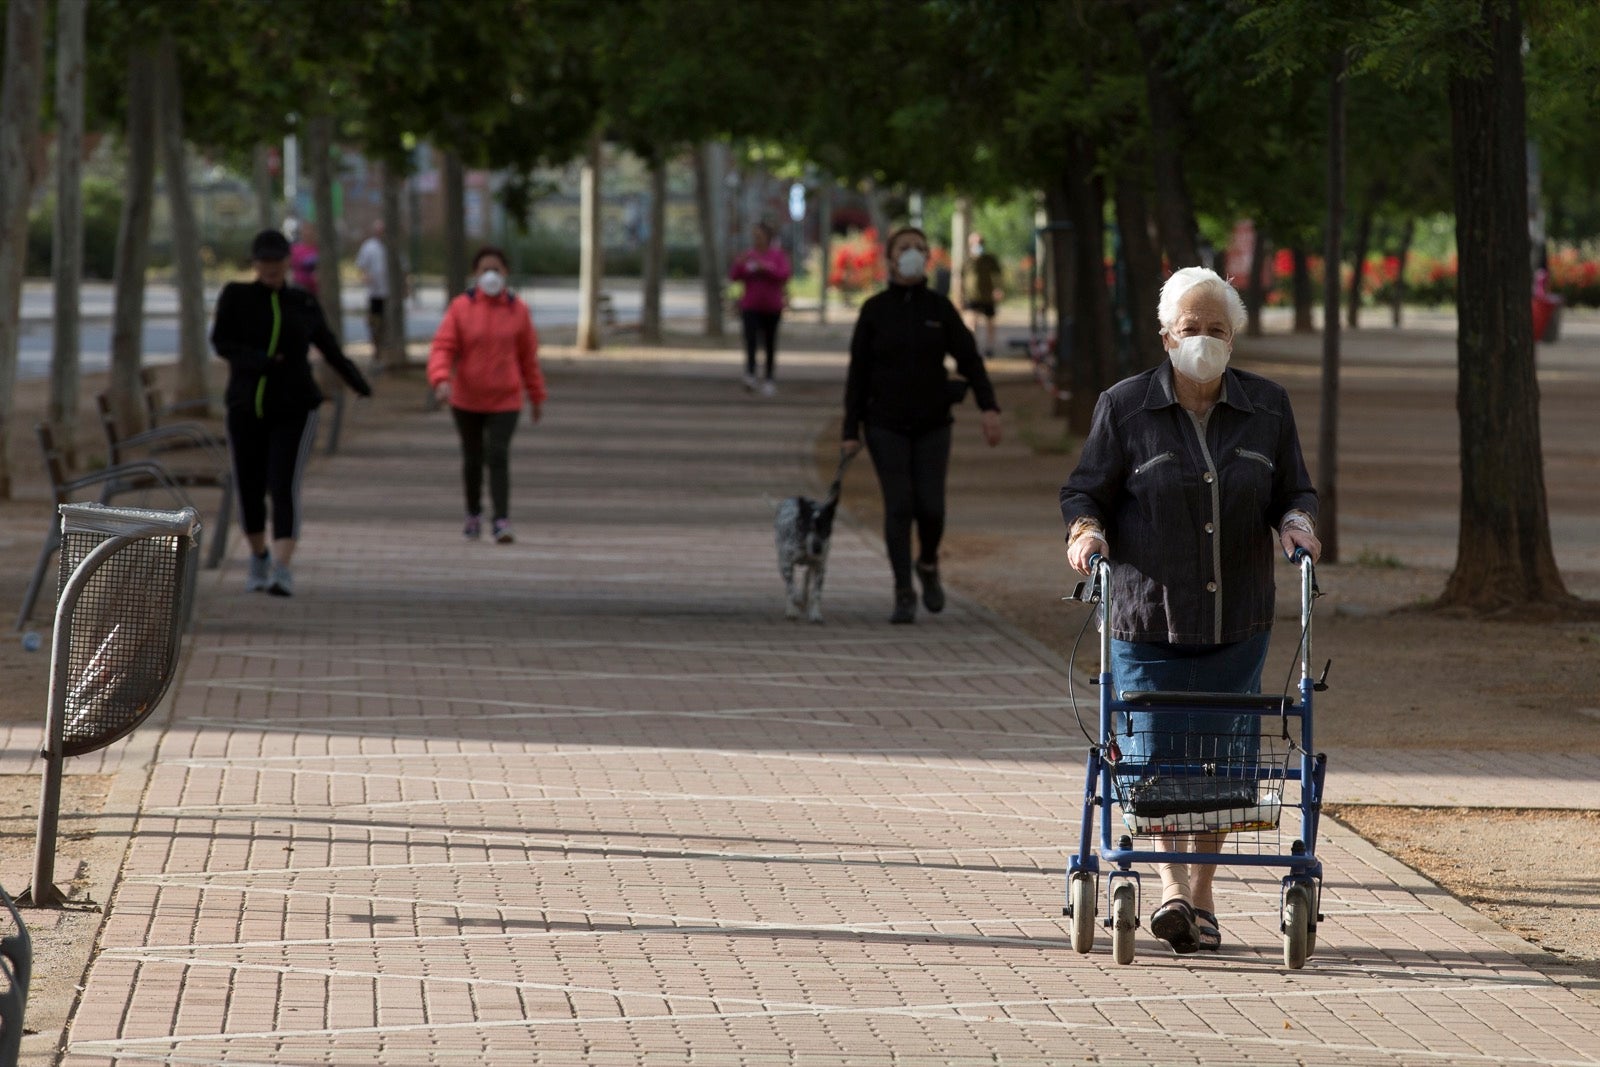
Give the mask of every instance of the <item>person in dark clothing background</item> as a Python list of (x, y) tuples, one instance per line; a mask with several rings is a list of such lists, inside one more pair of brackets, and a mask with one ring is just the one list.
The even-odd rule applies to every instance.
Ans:
[[(906, 227), (892, 233), (886, 246), (891, 271), (889, 288), (864, 302), (851, 341), (841, 448), (846, 457), (867, 446), (880, 483), (884, 507), (884, 536), (894, 578), (894, 605), (891, 623), (913, 623), (917, 596), (912, 583), (911, 532), (916, 527), (920, 547), (915, 568), (926, 610), (937, 614), (945, 605), (938, 569), (938, 553), (944, 527), (946, 478), (951, 445), (952, 409), (970, 387), (982, 412), (981, 433), (991, 448), (1001, 440), (1000, 409), (973, 336), (949, 299), (927, 288), (928, 239), (920, 229)], [(946, 355), (953, 356), (961, 379), (951, 379), (944, 364)]]
[[(369, 384), (343, 351), (312, 294), (285, 284), (290, 246), (282, 232), (265, 229), (254, 238), (251, 249), (255, 280), (227, 284), (219, 295), (211, 340), (217, 355), (229, 363), (226, 422), (243, 528), (251, 550), (246, 589), (287, 597), (293, 594), (292, 560), (299, 532), (298, 484), (316, 432), (315, 411), (324, 398), (313, 377), (307, 353), (314, 344), (332, 368), (361, 396), (371, 396)], [(268, 495), (271, 500), (272, 540), (269, 550), (266, 536)]]

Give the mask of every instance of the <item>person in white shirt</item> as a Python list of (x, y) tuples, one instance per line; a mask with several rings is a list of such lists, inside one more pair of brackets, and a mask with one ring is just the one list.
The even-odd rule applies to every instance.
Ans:
[(357, 268), (361, 271), (368, 291), (368, 325), (373, 347), (373, 372), (381, 370), (386, 349), (384, 323), (385, 302), (389, 294), (386, 252), (384, 243), (385, 227), (381, 220), (373, 223), (370, 236), (365, 239), (359, 249), (355, 260)]

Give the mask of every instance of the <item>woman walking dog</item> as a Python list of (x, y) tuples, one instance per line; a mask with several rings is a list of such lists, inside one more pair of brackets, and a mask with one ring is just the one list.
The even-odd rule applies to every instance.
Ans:
[[(928, 241), (921, 229), (907, 227), (894, 231), (886, 245), (892, 275), (888, 288), (864, 302), (851, 341), (842, 436), (842, 453), (851, 457), (866, 444), (879, 479), (884, 509), (884, 537), (894, 578), (893, 624), (914, 623), (917, 595), (912, 583), (911, 532), (915, 523), (920, 544), (915, 568), (925, 608), (933, 614), (943, 610), (944, 596), (938, 573), (938, 553), (944, 527), (946, 478), (951, 444), (952, 409), (970, 386), (982, 413), (981, 433), (991, 448), (1001, 441), (1000, 409), (974, 339), (951, 301), (926, 286)], [(943, 360), (951, 354), (964, 381), (950, 379)]]

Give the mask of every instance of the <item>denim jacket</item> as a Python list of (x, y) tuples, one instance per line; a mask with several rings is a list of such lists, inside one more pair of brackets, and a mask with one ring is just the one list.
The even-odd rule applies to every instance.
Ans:
[(1177, 401), (1169, 362), (1111, 387), (1099, 399), (1079, 463), (1060, 492), (1061, 511), (1069, 531), (1080, 518), (1097, 521), (1104, 530), (1112, 564), (1112, 635), (1119, 640), (1203, 645), (1232, 643), (1271, 629), (1274, 607), (1273, 567), (1279, 552), (1276, 529), (1291, 509), (1316, 517), (1317, 501), (1304, 461), (1288, 396), (1282, 387), (1258, 374), (1230, 369), (1224, 372), (1223, 393), (1206, 420), (1203, 440), (1197, 422)]

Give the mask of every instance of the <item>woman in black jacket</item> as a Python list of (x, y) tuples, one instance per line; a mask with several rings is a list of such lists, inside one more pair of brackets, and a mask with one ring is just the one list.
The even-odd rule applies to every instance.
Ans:
[[(291, 564), (299, 528), (298, 494), (300, 478), (316, 433), (315, 411), (324, 399), (315, 382), (308, 359), (309, 348), (314, 344), (329, 364), (360, 396), (371, 396), (369, 384), (343, 351), (312, 294), (285, 284), (290, 244), (281, 232), (266, 229), (255, 237), (251, 249), (255, 281), (230, 283), (220, 292), (211, 339), (218, 356), (229, 362), (230, 372), (226, 393), (227, 428), (244, 531), (252, 551), (245, 588), (288, 597), (294, 592)], [(266, 498), (270, 492), (273, 536), (270, 551), (266, 539)]]
[[(991, 447), (1001, 440), (1000, 410), (973, 336), (950, 301), (926, 286), (927, 238), (919, 228), (896, 229), (886, 245), (891, 273), (890, 286), (864, 303), (852, 337), (841, 445), (846, 456), (859, 452), (864, 438), (879, 479), (884, 504), (884, 536), (895, 582), (892, 623), (914, 623), (916, 594), (912, 584), (911, 529), (916, 524), (921, 546), (915, 568), (926, 609), (937, 614), (945, 604), (938, 572), (938, 550), (944, 527), (946, 478), (951, 444), (952, 409), (970, 385), (982, 413), (981, 432)], [(963, 381), (949, 377), (945, 365), (945, 355), (953, 356)]]

